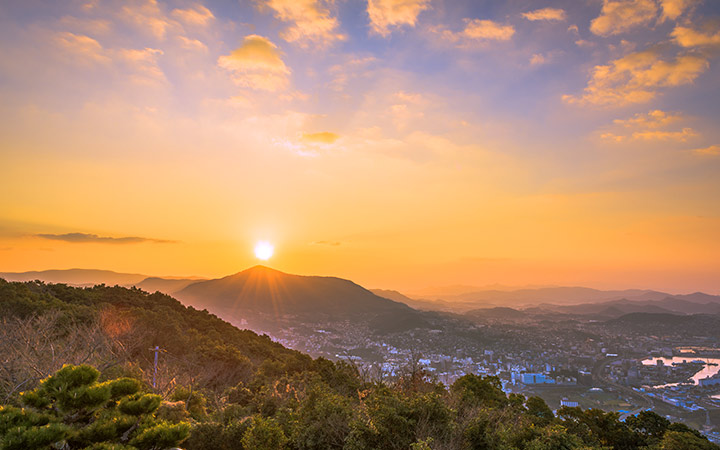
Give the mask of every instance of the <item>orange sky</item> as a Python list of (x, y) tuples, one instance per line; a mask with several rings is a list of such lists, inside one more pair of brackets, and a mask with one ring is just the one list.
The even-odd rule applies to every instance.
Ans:
[(266, 264), (292, 273), (342, 276), (366, 286), (413, 291), (430, 285), (556, 284), (612, 288), (632, 287), (720, 293), (720, 50), (720, 6), (714, 1), (656, 0), (552, 1), (536, 11), (521, 1), (479, 3), (430, 0), (199, 2), (150, 0), (64, 3), (37, 0), (0, 5), (0, 272), (82, 267), (159, 275), (224, 276), (258, 263), (251, 250), (259, 239), (275, 244), (275, 256)]

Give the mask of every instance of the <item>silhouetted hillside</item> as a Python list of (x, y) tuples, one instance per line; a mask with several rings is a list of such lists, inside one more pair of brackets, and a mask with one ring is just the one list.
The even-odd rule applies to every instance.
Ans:
[[(262, 266), (255, 267), (224, 278), (193, 283), (175, 294), (177, 298), (189, 305), (210, 310), (229, 320), (243, 319), (251, 322), (261, 320), (265, 326), (274, 321), (286, 320), (290, 317), (297, 317), (308, 322), (336, 321), (340, 320), (369, 321), (379, 325), (379, 329), (396, 331), (425, 325), (420, 313), (404, 304), (380, 297), (351, 281), (333, 277), (307, 276), (292, 275)], [(392, 317), (393, 327), (381, 317)]]

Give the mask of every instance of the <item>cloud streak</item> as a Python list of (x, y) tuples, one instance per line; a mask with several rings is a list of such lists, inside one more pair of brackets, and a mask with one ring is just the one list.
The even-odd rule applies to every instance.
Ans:
[(566, 14), (563, 9), (553, 8), (549, 7), (523, 13), (522, 16), (528, 20), (533, 21), (562, 21), (566, 19)]
[(35, 234), (34, 236), (44, 239), (72, 243), (95, 243), (118, 244), (158, 243), (177, 243), (178, 241), (149, 238), (132, 236), (122, 237), (116, 237), (100, 236), (95, 234), (83, 233), (66, 233), (64, 234)]

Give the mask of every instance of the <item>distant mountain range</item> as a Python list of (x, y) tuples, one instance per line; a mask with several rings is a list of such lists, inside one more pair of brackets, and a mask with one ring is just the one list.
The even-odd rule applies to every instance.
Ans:
[(21, 281), (21, 282), (38, 280), (50, 283), (60, 283), (80, 287), (85, 287), (103, 284), (110, 286), (137, 287), (151, 293), (158, 291), (170, 295), (192, 283), (205, 279), (200, 277), (153, 277), (141, 274), (121, 273), (108, 270), (86, 269), (67, 269), (65, 270), (54, 270), (19, 272), (0, 272), (0, 277), (8, 281)]
[[(149, 292), (159, 291), (176, 297), (190, 305), (235, 316), (253, 314), (269, 316), (298, 315), (308, 314), (319, 317), (342, 319), (359, 314), (374, 314), (378, 316), (402, 312), (412, 316), (408, 324), (422, 323), (415, 310), (462, 313), (474, 319), (511, 320), (531, 316), (548, 315), (556, 318), (567, 315), (602, 320), (614, 319), (630, 313), (643, 313), (684, 315), (697, 314), (720, 314), (720, 296), (700, 293), (677, 295), (651, 290), (601, 290), (582, 287), (543, 287), (512, 290), (506, 287), (448, 295), (440, 299), (412, 298), (397, 291), (377, 289), (368, 290), (350, 281), (332, 277), (311, 277), (287, 274), (262, 266), (258, 266), (223, 278), (211, 280), (194, 277), (154, 277), (138, 274), (89, 269), (52, 270), (15, 273), (0, 273), (0, 277), (10, 281), (23, 281), (36, 280), (80, 286), (90, 286), (98, 284), (134, 286)], [(463, 287), (449, 289), (456, 292)]]

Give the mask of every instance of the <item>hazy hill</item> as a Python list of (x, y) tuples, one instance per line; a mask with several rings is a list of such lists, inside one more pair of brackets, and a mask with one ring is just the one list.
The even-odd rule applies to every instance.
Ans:
[(394, 290), (374, 289), (370, 289), (371, 292), (379, 296), (398, 302), (403, 303), (415, 309), (426, 311), (437, 311), (454, 312), (457, 308), (457, 306), (443, 300), (437, 300), (419, 299), (411, 298), (399, 292)]
[(405, 329), (425, 325), (420, 313), (404, 304), (376, 295), (351, 281), (333, 277), (291, 275), (263, 266), (256, 266), (241, 272), (219, 279), (203, 281), (191, 284), (175, 294), (178, 299), (197, 308), (205, 308), (229, 320), (245, 319), (250, 322), (261, 318), (264, 322), (287, 320), (295, 316), (309, 322), (319, 322), (331, 320), (371, 320), (386, 329), (390, 323), (378, 318), (393, 317), (392, 321)]
[(110, 286), (119, 285), (130, 285), (138, 283), (147, 278), (147, 275), (138, 274), (122, 273), (107, 270), (87, 269), (68, 269), (66, 270), (56, 270), (34, 271), (15, 273), (16, 272), (0, 273), (0, 277), (8, 281), (17, 281), (21, 282), (38, 280), (50, 283), (59, 283), (77, 286), (90, 286), (100, 284), (105, 284)]
[(204, 280), (197, 278), (172, 278), (149, 277), (133, 285), (148, 292), (154, 292), (158, 291), (170, 295), (174, 294), (174, 293), (183, 289), (189, 285)]

